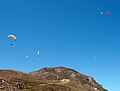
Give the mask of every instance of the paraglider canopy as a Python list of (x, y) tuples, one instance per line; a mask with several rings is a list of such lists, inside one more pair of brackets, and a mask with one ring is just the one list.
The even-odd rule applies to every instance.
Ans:
[(39, 56), (39, 51), (37, 53)]
[(28, 58), (28, 56), (25, 57)]
[(103, 15), (103, 12), (100, 12), (101, 15)]
[(24, 56), (26, 57), (26, 61), (28, 61), (28, 56)]
[(111, 14), (108, 10), (107, 15), (110, 16), (111, 16)]
[(38, 50), (37, 52), (38, 58), (40, 53)]
[(17, 38), (13, 35), (11, 34), (7, 36), (9, 37), (7, 38), (11, 38), (14, 39), (15, 42)]

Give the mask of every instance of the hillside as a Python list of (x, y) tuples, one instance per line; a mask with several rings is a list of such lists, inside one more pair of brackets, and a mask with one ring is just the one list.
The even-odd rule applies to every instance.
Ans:
[(0, 70), (0, 91), (107, 91), (90, 76), (86, 76), (72, 69), (67, 68), (63, 67), (56, 67), (54, 68), (44, 68), (40, 70), (28, 73), (18, 72), (20, 71), (8, 70)]

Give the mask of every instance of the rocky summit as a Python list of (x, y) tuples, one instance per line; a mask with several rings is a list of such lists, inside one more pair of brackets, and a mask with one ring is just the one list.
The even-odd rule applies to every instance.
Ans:
[(32, 72), (28, 73), (25, 73), (13, 70), (0, 70), (0, 91), (109, 91), (105, 89), (90, 76), (87, 76), (80, 73), (74, 70), (69, 68), (62, 67), (46, 68), (48, 67)]

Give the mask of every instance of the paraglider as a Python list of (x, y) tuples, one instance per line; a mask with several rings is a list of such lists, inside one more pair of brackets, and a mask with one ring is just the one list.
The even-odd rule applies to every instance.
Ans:
[(111, 16), (111, 14), (108, 10), (107, 15), (110, 16)]
[(103, 12), (100, 12), (101, 15), (103, 15)]
[(37, 54), (39, 58), (39, 56), (40, 52), (38, 50)]
[(28, 60), (28, 56), (26, 56), (26, 62)]
[(26, 60), (28, 57), (29, 56), (26, 56)]
[[(9, 37), (7, 38), (11, 38), (15, 41), (18, 39), (13, 35), (11, 34), (7, 36)], [(13, 46), (13, 44), (10, 45)]]

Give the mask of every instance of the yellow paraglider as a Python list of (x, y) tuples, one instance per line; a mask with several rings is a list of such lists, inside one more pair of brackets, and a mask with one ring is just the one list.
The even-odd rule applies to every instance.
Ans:
[(15, 42), (17, 39), (14, 35), (10, 34), (9, 36), (8, 34), (8, 38), (13, 38)]

